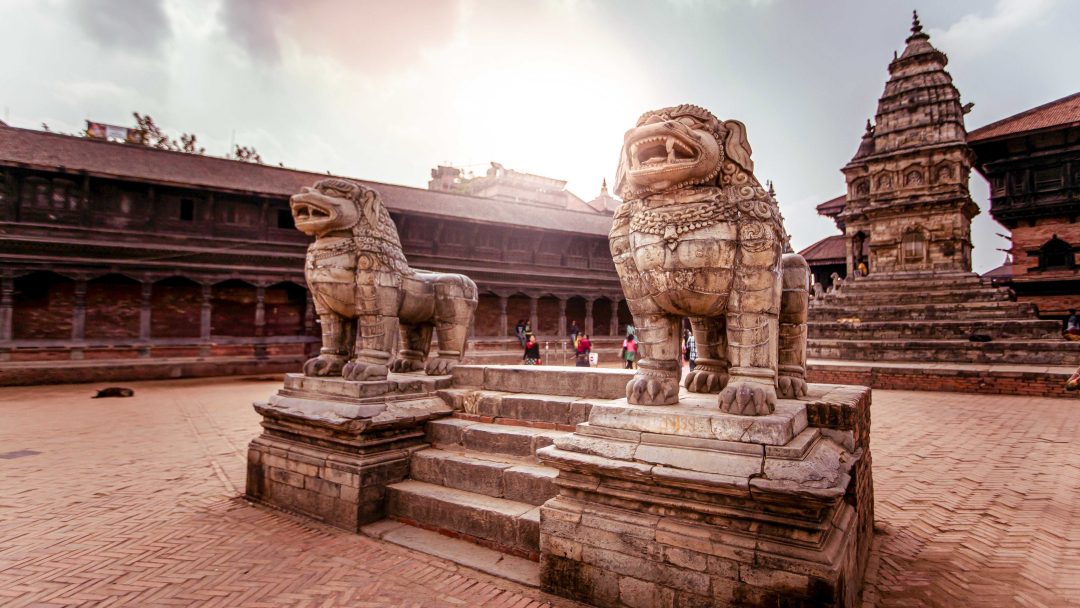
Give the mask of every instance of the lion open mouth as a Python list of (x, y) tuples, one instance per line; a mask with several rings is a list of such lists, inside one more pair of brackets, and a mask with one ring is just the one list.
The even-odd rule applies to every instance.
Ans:
[(692, 164), (698, 160), (695, 149), (676, 135), (659, 135), (640, 139), (630, 144), (629, 153), (631, 161), (631, 170), (644, 171), (663, 168), (680, 164)]
[(330, 213), (316, 205), (297, 201), (291, 203), (293, 214), (296, 220), (300, 222), (304, 221), (319, 220), (330, 218)]

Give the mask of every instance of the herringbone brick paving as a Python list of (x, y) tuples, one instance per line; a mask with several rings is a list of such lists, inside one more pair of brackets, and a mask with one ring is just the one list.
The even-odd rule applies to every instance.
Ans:
[[(0, 605), (7, 606), (574, 606), (578, 605), (459, 567), (439, 559), (248, 504), (238, 497), (244, 485), (246, 443), (260, 431), (249, 402), (270, 394), (275, 383), (233, 379), (133, 383), (135, 398), (91, 400), (92, 388), (84, 385), (0, 389)], [(870, 606), (1080, 606), (1080, 449), (1080, 408), (1071, 400), (875, 390), (872, 437), (878, 530), (867, 578), (865, 604)]]

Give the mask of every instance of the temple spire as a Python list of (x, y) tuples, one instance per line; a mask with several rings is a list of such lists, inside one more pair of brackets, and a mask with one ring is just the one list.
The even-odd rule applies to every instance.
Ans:
[(929, 36), (923, 32), (923, 27), (916, 11), (913, 10), (912, 24), (911, 29), (911, 34), (905, 41), (909, 43), (915, 40), (928, 40)]

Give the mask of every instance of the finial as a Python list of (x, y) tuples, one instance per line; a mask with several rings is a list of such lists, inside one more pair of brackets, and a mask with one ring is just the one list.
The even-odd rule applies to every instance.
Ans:
[(602, 184), (601, 193), (602, 195), (606, 195), (608, 191), (608, 189), (606, 181), (606, 177), (602, 179)]
[(775, 192), (774, 185), (772, 180), (768, 180), (767, 183), (769, 196), (775, 198)]
[(913, 20), (911, 30), (912, 34), (918, 34), (922, 32), (922, 27), (916, 10), (913, 10)]
[(871, 134), (873, 130), (873, 127), (869, 118), (867, 118), (865, 129), (867, 134)]

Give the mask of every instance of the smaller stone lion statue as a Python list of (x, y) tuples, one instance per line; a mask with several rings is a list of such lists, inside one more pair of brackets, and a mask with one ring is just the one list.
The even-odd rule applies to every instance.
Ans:
[[(438, 340), (438, 354), (426, 363), (426, 374), (443, 375), (462, 360), (478, 300), (476, 284), (465, 275), (428, 272), (410, 269), (402, 250), (396, 228), (377, 191), (348, 180), (327, 178), (291, 197), (290, 204), (296, 227), (305, 234), (316, 237), (306, 254), (305, 275), (322, 328), (322, 347), (318, 356), (305, 362), (304, 373), (309, 376), (340, 375), (348, 380), (363, 381), (384, 380), (390, 371), (407, 372), (424, 368), (434, 330)], [(401, 346), (396, 359), (391, 362), (396, 331), (400, 330)]]

